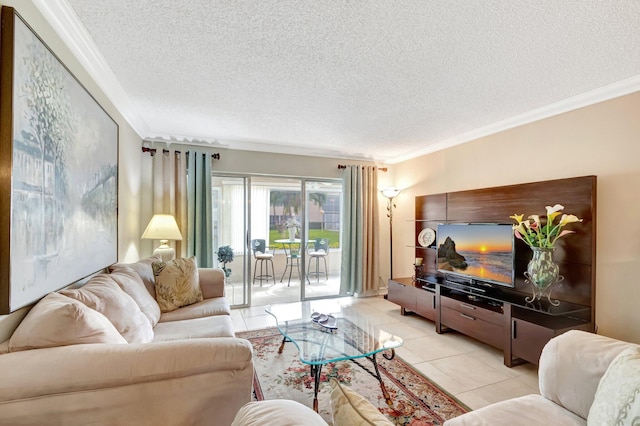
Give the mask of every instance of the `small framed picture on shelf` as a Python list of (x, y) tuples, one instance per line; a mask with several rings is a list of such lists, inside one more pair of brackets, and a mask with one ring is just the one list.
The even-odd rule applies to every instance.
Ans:
[(436, 233), (434, 229), (428, 227), (426, 228), (425, 228), (419, 233), (418, 238), (418, 242), (421, 247), (427, 247), (431, 246), (434, 242), (436, 237)]

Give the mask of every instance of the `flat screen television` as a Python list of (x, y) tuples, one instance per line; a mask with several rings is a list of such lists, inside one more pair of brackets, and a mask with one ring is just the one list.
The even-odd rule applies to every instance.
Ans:
[(441, 273), (455, 277), (461, 277), (463, 283), (484, 284), (495, 284), (510, 287), (514, 287), (514, 239), (512, 226), (508, 224), (437, 224), (437, 270)]

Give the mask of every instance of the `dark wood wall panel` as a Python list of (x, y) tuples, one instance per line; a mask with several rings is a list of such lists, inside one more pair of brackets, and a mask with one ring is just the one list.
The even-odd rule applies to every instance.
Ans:
[(415, 216), (416, 220), (422, 220), (445, 221), (447, 220), (447, 193), (437, 194), (416, 197), (415, 206)]

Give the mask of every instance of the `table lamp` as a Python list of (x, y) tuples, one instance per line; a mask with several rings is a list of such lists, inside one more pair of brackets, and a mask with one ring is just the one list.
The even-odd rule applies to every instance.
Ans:
[(160, 240), (160, 245), (154, 251), (154, 255), (160, 254), (164, 262), (171, 260), (175, 257), (175, 250), (168, 245), (168, 240), (182, 240), (181, 234), (175, 219), (173, 215), (165, 214), (155, 214), (150, 221), (141, 237), (144, 239)]

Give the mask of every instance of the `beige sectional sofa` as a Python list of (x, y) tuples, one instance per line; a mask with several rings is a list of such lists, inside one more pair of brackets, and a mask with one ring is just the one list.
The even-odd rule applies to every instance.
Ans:
[(49, 294), (34, 306), (8, 340), (0, 344), (0, 424), (23, 425), (29, 424), (94, 425), (110, 424), (167, 425), (230, 424), (239, 408), (250, 401), (253, 375), (252, 348), (250, 342), (235, 337), (228, 303), (224, 296), (224, 272), (218, 269), (196, 269), (203, 301), (168, 312), (161, 313), (155, 298), (154, 277), (151, 265), (155, 258), (148, 258), (132, 264), (118, 264), (111, 266), (109, 274), (98, 274), (82, 286)]

